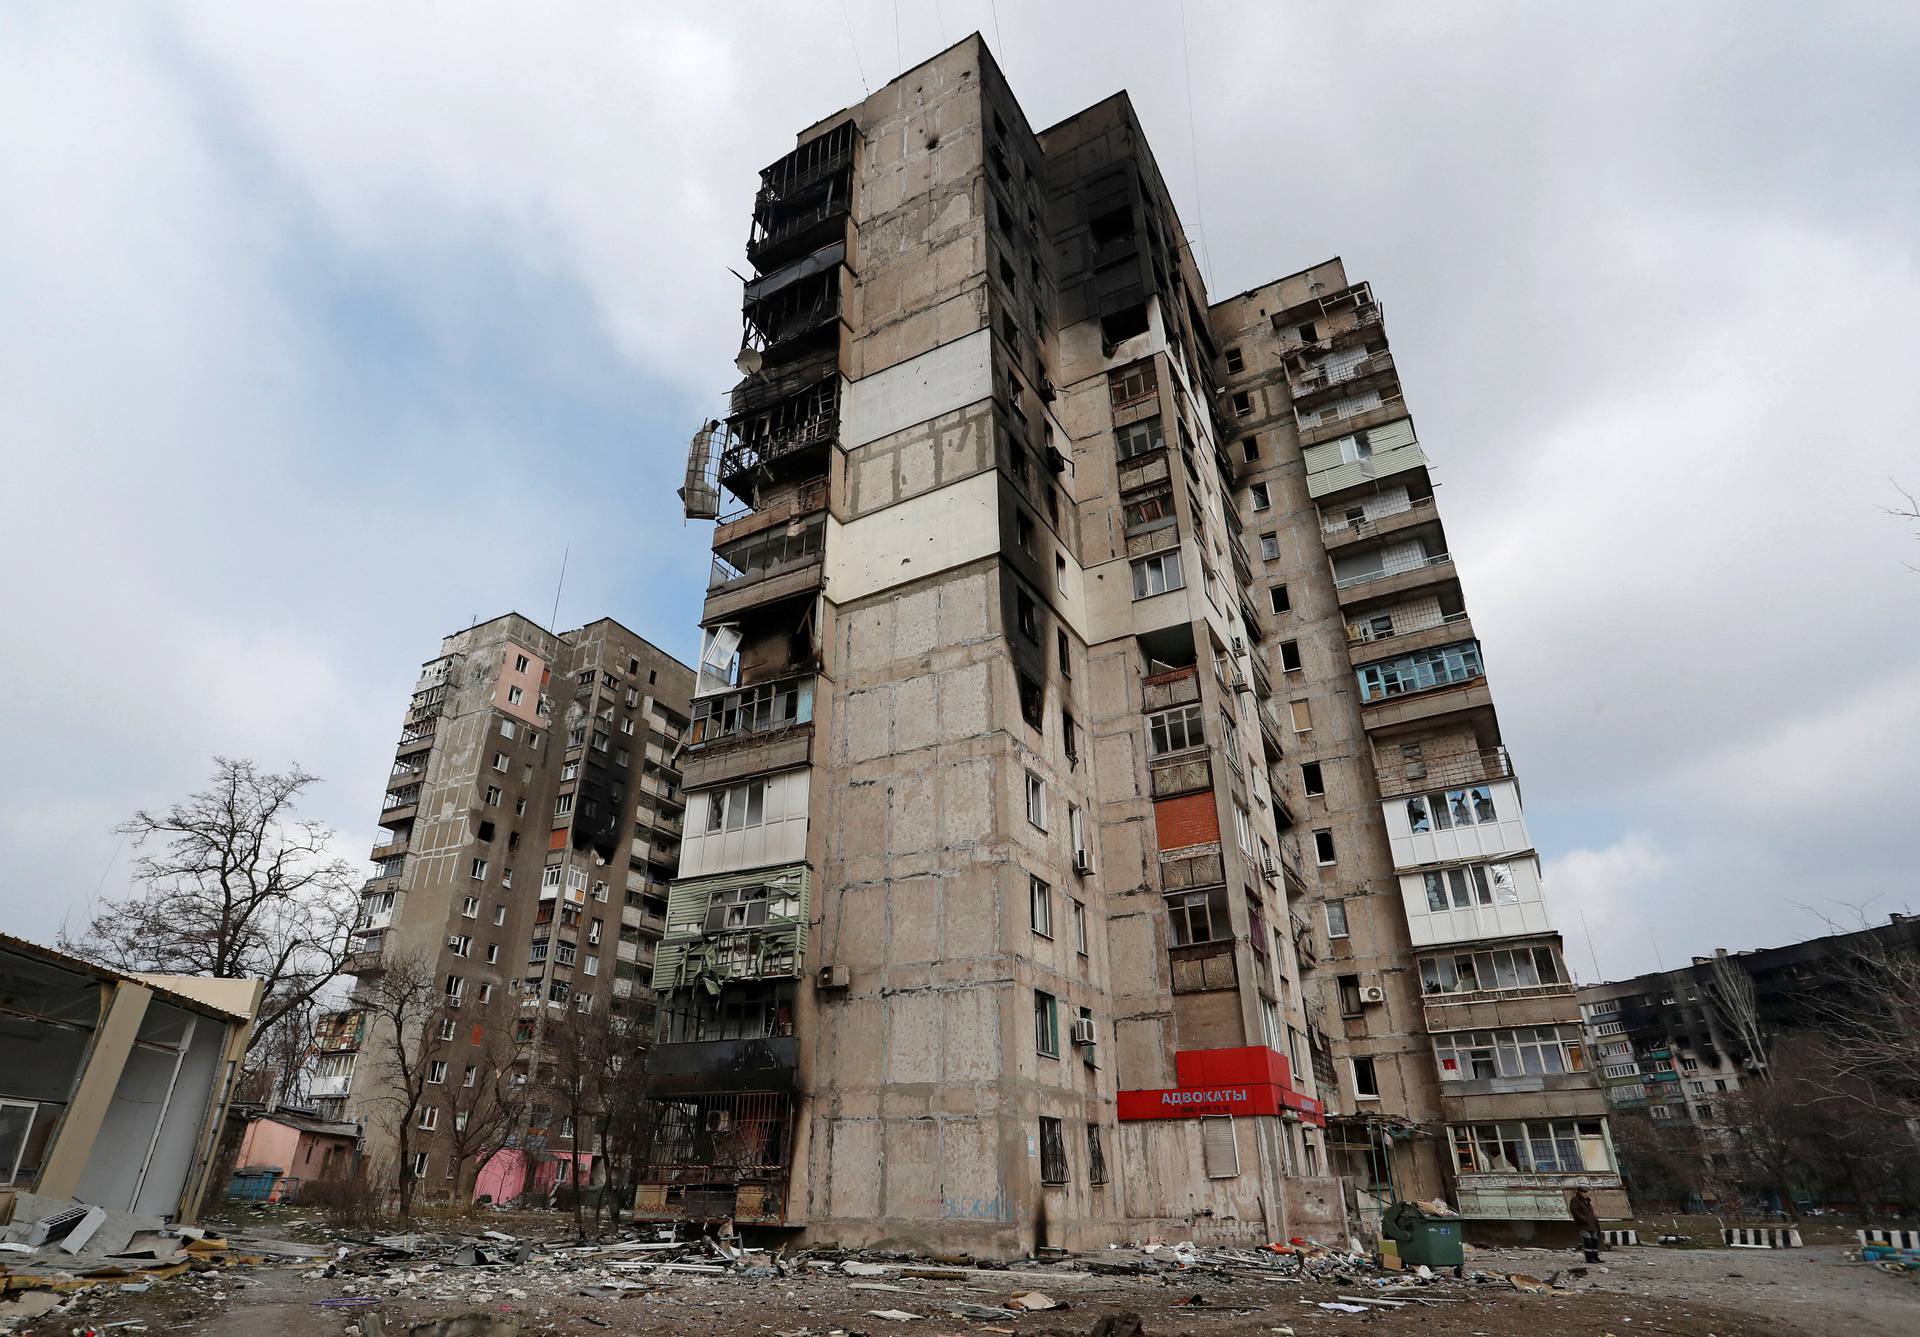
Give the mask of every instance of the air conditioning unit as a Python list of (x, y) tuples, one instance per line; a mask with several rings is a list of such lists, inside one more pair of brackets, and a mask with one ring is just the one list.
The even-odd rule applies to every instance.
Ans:
[(461, 939), (460, 935), (449, 935), (448, 946), (457, 950), (461, 944)]
[(1073, 866), (1076, 873), (1083, 876), (1090, 874), (1092, 870), (1090, 852), (1085, 849), (1077, 849), (1074, 853)]
[(821, 990), (837, 990), (849, 988), (850, 976), (847, 967), (843, 965), (826, 965), (819, 968), (817, 975), (817, 988)]
[(461, 1007), (463, 999), (459, 996), (449, 996), (445, 998), (445, 1006), (450, 1009), (457, 1009)]
[(1261, 857), (1261, 871), (1264, 877), (1271, 880), (1278, 876), (1278, 867), (1273, 855), (1270, 851), (1263, 851)]
[(1364, 1004), (1380, 1004), (1385, 1002), (1385, 992), (1381, 986), (1374, 985), (1361, 988), (1361, 999)]
[(1095, 1022), (1090, 1016), (1073, 1019), (1071, 1034), (1071, 1043), (1080, 1046), (1092, 1046), (1095, 1042)]
[(1232, 648), (1232, 654), (1236, 656), (1243, 656), (1246, 652), (1243, 638), (1238, 637), (1234, 637), (1231, 642)]

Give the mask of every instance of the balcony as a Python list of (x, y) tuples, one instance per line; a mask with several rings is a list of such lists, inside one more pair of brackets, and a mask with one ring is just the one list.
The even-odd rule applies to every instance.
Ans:
[(1422, 1000), (1427, 1031), (1432, 1032), (1460, 1030), (1488, 1030), (1527, 1026), (1574, 1024), (1580, 1020), (1574, 985), (1568, 982), (1519, 987), (1426, 995)]
[(1380, 652), (1372, 648), (1391, 642), (1389, 649), (1411, 654), (1472, 639), (1472, 624), (1465, 610), (1434, 617), (1430, 606), (1410, 615), (1407, 607), (1391, 608), (1375, 614), (1355, 614), (1355, 620), (1347, 623), (1346, 636), (1351, 658), (1356, 666), (1377, 659)]
[(378, 823), (385, 828), (412, 821), (416, 814), (423, 787), (417, 782), (387, 793), (383, 801), (383, 811)]
[[(1309, 473), (1307, 483), (1309, 496), (1317, 501), (1364, 487), (1371, 493), (1381, 479), (1416, 470), (1426, 470), (1429, 462), (1416, 441), (1400, 445), (1376, 449), (1364, 457), (1347, 461)], [(1315, 435), (1321, 440), (1331, 440), (1359, 431), (1360, 419), (1331, 424)], [(1404, 415), (1403, 411), (1385, 419)]]
[(396, 747), (396, 760), (423, 756), (433, 745), (437, 728), (437, 720), (429, 719), (414, 727), (405, 728)]
[(713, 559), (703, 620), (709, 623), (733, 616), (751, 607), (816, 591), (823, 583), (825, 514), (818, 514), (795, 534), (789, 528), (764, 532), (716, 551)]
[(1477, 642), (1463, 641), (1357, 667), (1364, 726), (1370, 729), (1400, 726), (1491, 704)]
[(382, 939), (353, 952), (348, 955), (343, 966), (344, 973), (360, 976), (376, 975), (384, 972), (384, 940)]
[(1391, 374), (1395, 368), (1391, 350), (1381, 348), (1357, 360), (1336, 366), (1321, 364), (1290, 380), (1290, 396), (1296, 404), (1314, 401), (1332, 392), (1359, 388), (1380, 377)]
[(1396, 560), (1393, 565), (1348, 576), (1335, 582), (1339, 604), (1346, 607), (1365, 601), (1387, 598), (1410, 592), (1454, 575), (1452, 555), (1444, 553)]
[(1269, 764), (1277, 762), (1284, 756), (1283, 741), (1288, 730), (1281, 718), (1277, 704), (1272, 698), (1259, 699), (1257, 711), (1261, 733)]
[[(824, 450), (836, 437), (839, 414), (839, 376), (829, 375), (802, 388), (798, 392), (751, 411), (742, 412), (729, 420), (728, 437), (720, 458), (719, 481), (736, 496), (752, 496), (750, 477), (760, 470), (769, 470), (768, 477), (820, 470)], [(803, 471), (797, 467), (797, 458), (805, 456), (808, 461)]]
[(1379, 404), (1346, 415), (1321, 419), (1311, 422), (1297, 421), (1299, 443), (1302, 448), (1402, 419), (1408, 415), (1403, 395), (1397, 392), (1382, 396)]
[(813, 181), (810, 199), (791, 198), (767, 202), (756, 210), (754, 228), (746, 248), (747, 257), (756, 270), (764, 273), (817, 248), (845, 238), (845, 226), (850, 214), (849, 184), (830, 175)]
[(406, 833), (394, 834), (390, 833), (380, 844), (376, 844), (370, 851), (370, 860), (377, 864), (383, 864), (392, 859), (403, 857), (408, 851), (410, 843), (410, 835)]
[(801, 674), (746, 686), (734, 691), (697, 700), (686, 747), (685, 782), (701, 790), (757, 772), (805, 765), (811, 760), (815, 675)]
[(1436, 790), (1441, 790), (1514, 777), (1510, 759), (1504, 746), (1403, 762), (1399, 768), (1376, 768), (1379, 791), (1383, 799)]
[(1364, 515), (1356, 519), (1322, 517), (1323, 544), (1330, 552), (1367, 540), (1389, 536), (1433, 519), (1435, 514), (1435, 498), (1430, 494), (1409, 500), (1391, 509), (1368, 506)]
[(350, 1070), (344, 1073), (325, 1076), (314, 1076), (309, 1079), (309, 1091), (312, 1098), (332, 1098), (343, 1097), (348, 1094), (352, 1078)]
[(747, 347), (759, 352), (763, 369), (787, 363), (812, 348), (829, 342), (838, 327), (842, 301), (842, 277), (845, 272), (846, 244), (843, 240), (825, 247), (769, 275), (746, 284), (743, 315), (747, 330)]

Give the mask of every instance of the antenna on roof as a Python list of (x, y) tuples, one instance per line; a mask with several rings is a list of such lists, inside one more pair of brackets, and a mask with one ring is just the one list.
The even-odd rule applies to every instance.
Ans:
[(564, 583), (564, 578), (570, 551), (570, 540), (563, 550), (563, 558), (557, 583), (553, 607), (549, 623), (549, 631), (557, 635), (557, 609)]

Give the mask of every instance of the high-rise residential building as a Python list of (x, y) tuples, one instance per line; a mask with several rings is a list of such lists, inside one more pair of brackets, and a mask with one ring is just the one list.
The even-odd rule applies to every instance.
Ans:
[[(406, 709), (379, 820), (382, 833), (372, 854), (378, 872), (364, 887), (349, 970), (356, 978), (355, 998), (319, 1028), (313, 1094), (324, 1115), (364, 1120), (371, 1157), (390, 1160), (394, 1145), (387, 1098), (394, 1080), (380, 1050), (390, 1037), (365, 1014), (366, 992), (399, 961), (432, 963), (439, 988), (425, 1101), (412, 1122), (409, 1171), (434, 1191), (453, 1173), (449, 1145), (464, 1083), (491, 1053), (489, 1027), (529, 1028), (561, 1010), (611, 1012), (649, 1029), (654, 1022), (650, 973), (678, 854), (684, 814), (676, 756), (686, 731), (694, 671), (611, 618), (556, 635), (517, 614), (506, 614), (447, 637), (421, 673)], [(515, 1144), (590, 1156), (557, 1124), (528, 1130)]]
[[(741, 373), (726, 416), (696, 435), (684, 491), (689, 516), (718, 518), (684, 772), (690, 818), (652, 981), (661, 1003), (637, 1213), (799, 1228), (814, 1238), (1007, 1252), (1161, 1234), (1250, 1241), (1339, 1232), (1386, 1194), (1459, 1196), (1471, 1216), (1563, 1220), (1567, 1185), (1617, 1186), (1603, 1116), (1473, 638), (1370, 293), (1331, 262), (1212, 307), (1144, 133), (1124, 93), (1035, 132), (977, 34), (810, 128), (761, 175), (747, 250)], [(1494, 1071), (1462, 1057), (1486, 1038)]]
[(1334, 259), (1216, 304), (1210, 314), (1219, 349), (1219, 402), (1256, 573), (1257, 604), (1275, 628), (1261, 648), (1279, 685), (1274, 701), (1290, 740), (1286, 764), (1302, 795), (1298, 829), (1312, 872), (1306, 910), (1313, 939), (1311, 985), (1321, 1007), (1335, 1165), (1368, 1199), (1441, 1197), (1454, 1203), (1479, 1235), (1532, 1236), (1542, 1223), (1565, 1221), (1569, 1186), (1588, 1186), (1602, 1215), (1626, 1216), (1627, 1207), (1561, 941), (1548, 916), (1538, 854), (1526, 825), (1516, 767), (1502, 741), (1485, 662), (1436, 500), (1432, 463), (1417, 436), (1375, 294)]

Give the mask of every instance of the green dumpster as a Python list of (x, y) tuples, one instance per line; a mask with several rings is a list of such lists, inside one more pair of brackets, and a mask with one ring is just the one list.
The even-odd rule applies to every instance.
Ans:
[(1431, 1268), (1458, 1268), (1464, 1265), (1464, 1252), (1460, 1218), (1432, 1215), (1411, 1202), (1398, 1201), (1391, 1204), (1383, 1217), (1382, 1230), (1383, 1236), (1396, 1242), (1400, 1258), (1409, 1266), (1425, 1265)]

